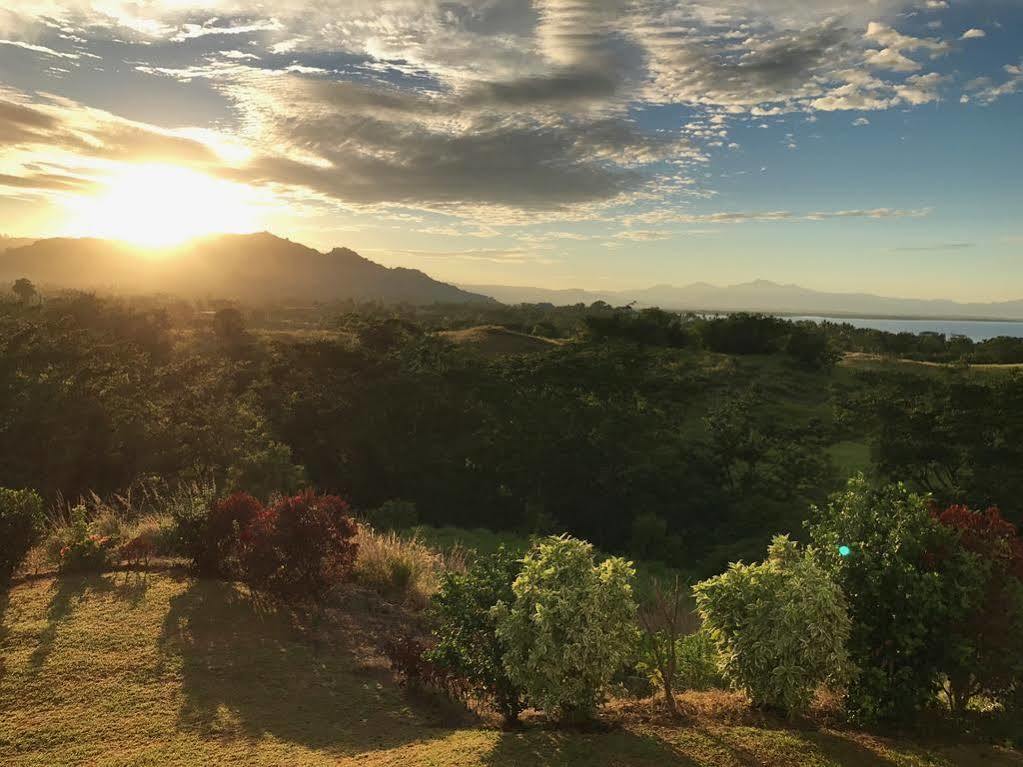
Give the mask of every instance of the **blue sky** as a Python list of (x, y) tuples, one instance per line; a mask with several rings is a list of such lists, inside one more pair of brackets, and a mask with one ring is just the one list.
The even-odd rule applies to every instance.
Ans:
[(344, 244), (388, 265), (409, 265), (456, 282), (611, 289), (701, 281), (729, 284), (761, 278), (828, 290), (979, 300), (1023, 299), (1023, 6), (1015, 0), (423, 0), (286, 0), (282, 2), (163, 0), (19, 0), (14, 9), (0, 10), (0, 232), (21, 236), (68, 235), (135, 236), (161, 227), (166, 234), (265, 229), (323, 249)]

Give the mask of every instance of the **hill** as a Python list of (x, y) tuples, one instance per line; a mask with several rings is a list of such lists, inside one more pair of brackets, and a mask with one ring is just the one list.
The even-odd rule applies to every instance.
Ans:
[(556, 731), (534, 722), (515, 732), (504, 732), (438, 699), (397, 687), (382, 658), (371, 649), (376, 635), (388, 630), (375, 616), (382, 610), (356, 610), (352, 600), (327, 610), (314, 633), (302, 628), (291, 612), (229, 583), (192, 579), (174, 570), (161, 573), (129, 572), (32, 580), (16, 586), (0, 602), (0, 759), (6, 767), (58, 767), (75, 764), (244, 765), (432, 765), (436, 767), (521, 767), (555, 765), (566, 767), (725, 767), (803, 765), (810, 767), (1006, 767), (1023, 765), (1019, 753), (984, 745), (923, 744), (849, 731), (826, 724), (794, 725), (753, 715), (726, 692), (681, 695), (684, 721), (666, 721), (649, 702), (622, 703), (606, 710), (611, 727), (601, 732)]
[(991, 303), (962, 303), (949, 300), (929, 300), (885, 297), (870, 294), (821, 292), (791, 284), (784, 285), (765, 280), (756, 281), (723, 287), (700, 282), (685, 286), (658, 285), (649, 288), (625, 291), (552, 290), (540, 288), (487, 285), (463, 286), (467, 289), (491, 296), (504, 303), (549, 303), (557, 305), (591, 304), (596, 301), (603, 301), (618, 306), (635, 302), (638, 307), (658, 306), (666, 309), (700, 311), (755, 311), (784, 314), (863, 317), (898, 317), (1023, 320), (1023, 300)]
[(154, 292), (247, 300), (294, 299), (325, 301), (349, 299), (413, 304), (482, 302), (495, 303), (492, 298), (463, 291), (414, 269), (384, 267), (346, 248), (336, 248), (327, 254), (267, 233), (247, 235), (225, 235), (203, 239), (179, 248), (154, 254), (120, 243), (94, 239), (46, 239), (0, 252), (0, 280), (10, 281), (24, 276), (45, 287), (102, 290), (114, 292)]

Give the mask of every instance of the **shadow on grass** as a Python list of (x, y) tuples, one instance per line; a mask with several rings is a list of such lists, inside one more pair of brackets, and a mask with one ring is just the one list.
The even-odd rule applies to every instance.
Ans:
[(558, 732), (549, 730), (532, 729), (527, 731), (502, 733), (496, 745), (481, 761), (488, 767), (544, 767), (562, 765), (566, 766), (607, 767), (625, 765), (632, 767), (701, 767), (698, 763), (681, 754), (653, 735), (638, 733), (620, 729), (605, 733)]
[(167, 664), (180, 664), (185, 701), (179, 713), (178, 727), (208, 737), (241, 737), (255, 740), (266, 736), (339, 755), (350, 755), (443, 736), (448, 733), (430, 725), (432, 712), (370, 672), (360, 670), (344, 648), (319, 651), (292, 625), (288, 611), (251, 595), (232, 584), (211, 580), (195, 581), (185, 592), (173, 598), (162, 629), (161, 646)]
[(69, 574), (56, 578), (53, 583), (52, 592), (46, 616), (46, 626), (39, 636), (36, 647), (29, 659), (30, 668), (37, 671), (42, 667), (52, 651), (58, 635), (61, 624), (68, 620), (75, 606), (87, 593), (108, 593), (118, 590), (111, 578), (98, 574), (77, 575)]

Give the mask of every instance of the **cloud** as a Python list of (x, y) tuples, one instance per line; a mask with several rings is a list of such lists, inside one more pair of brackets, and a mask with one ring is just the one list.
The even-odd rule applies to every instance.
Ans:
[(860, 117), (853, 121), (853, 126), (865, 126), (870, 125), (870, 120), (864, 117)]
[(986, 38), (986, 33), (984, 30), (977, 28), (972, 28), (964, 32), (960, 39), (963, 40)]
[(974, 247), (976, 243), (964, 242), (950, 242), (948, 243), (940, 243), (929, 245), (895, 247), (892, 250), (896, 252), (920, 252), (943, 251), (950, 251), (968, 249)]
[(1000, 83), (995, 83), (992, 78), (982, 77), (969, 81), (965, 86), (966, 93), (961, 99), (962, 104), (973, 100), (985, 105), (989, 105), (1006, 96), (1011, 95), (1023, 90), (1023, 59), (1019, 65), (1010, 64), (1003, 67), (1003, 71), (1007, 73), (1008, 78)]

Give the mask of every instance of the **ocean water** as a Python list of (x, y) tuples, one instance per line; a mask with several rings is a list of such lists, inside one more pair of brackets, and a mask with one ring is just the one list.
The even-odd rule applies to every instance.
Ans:
[(895, 333), (906, 332), (914, 333), (931, 332), (941, 333), (947, 336), (958, 335), (965, 336), (977, 342), (1003, 336), (1023, 338), (1023, 322), (1001, 321), (943, 320), (885, 319), (812, 316), (786, 317), (791, 320), (827, 321), (837, 323), (847, 323), (856, 327), (874, 329)]

